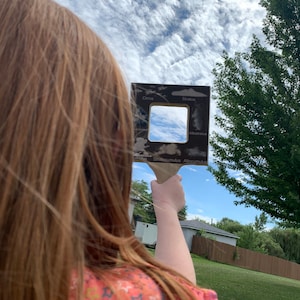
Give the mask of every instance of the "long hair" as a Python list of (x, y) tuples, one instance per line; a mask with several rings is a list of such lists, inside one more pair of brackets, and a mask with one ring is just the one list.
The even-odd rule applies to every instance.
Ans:
[(84, 269), (89, 268), (102, 278), (107, 269), (125, 263), (138, 267), (152, 277), (171, 300), (177, 297), (187, 299), (192, 297), (186, 289), (178, 284), (174, 277), (179, 275), (154, 261), (142, 245), (133, 237), (128, 217), (128, 210), (131, 179), (133, 135), (132, 109), (125, 83), (116, 62), (103, 42), (87, 26), (68, 10), (49, 0), (2, 0), (0, 6), (0, 217), (0, 299), (34, 299), (68, 299), (72, 274), (77, 273), (79, 277), (78, 299), (82, 290)]

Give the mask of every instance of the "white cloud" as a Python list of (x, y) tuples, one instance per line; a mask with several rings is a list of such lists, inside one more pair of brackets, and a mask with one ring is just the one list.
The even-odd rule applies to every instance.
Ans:
[(199, 214), (195, 213), (188, 213), (187, 216), (187, 220), (193, 220), (197, 219), (202, 220), (210, 224), (214, 224), (217, 223), (217, 219), (209, 216), (206, 216), (200, 213)]
[(137, 163), (133, 163), (133, 169), (140, 170), (144, 170), (144, 168), (141, 164)]
[(156, 179), (156, 177), (152, 170), (150, 168), (146, 163), (135, 163), (137, 162), (133, 163), (133, 180), (143, 180), (148, 183), (150, 189), (150, 183), (151, 181)]
[(185, 166), (185, 170), (186, 169), (192, 172), (198, 172), (198, 170), (197, 169), (190, 166)]
[(247, 179), (249, 179), (249, 176), (248, 176), (241, 171), (232, 170), (228, 170), (230, 176), (235, 178), (238, 181), (243, 184), (246, 184), (247, 183)]
[[(170, 0), (161, 2), (157, 0), (148, 1), (112, 0), (102, 1), (96, 0), (58, 0), (56, 1), (70, 8), (100, 35), (112, 51), (123, 70), (129, 86), (129, 82), (137, 82), (171, 84), (206, 85), (212, 85), (213, 77), (211, 72), (216, 63), (221, 59), (222, 50), (225, 50), (232, 54), (238, 51), (246, 51), (251, 42), (253, 33), (262, 38), (261, 30), (262, 20), (266, 11), (258, 4), (260, 0), (212, 0), (208, 1), (200, 0)], [(216, 104), (212, 100), (211, 107), (211, 113), (210, 132), (219, 129), (215, 127), (213, 116), (216, 111)]]
[(144, 181), (145, 180), (146, 182), (150, 182), (157, 179), (156, 178), (156, 177), (154, 173), (145, 172), (142, 177)]
[(149, 137), (151, 141), (169, 142), (182, 143), (187, 141), (188, 115), (188, 110), (186, 107), (166, 106), (152, 106), (150, 112), (150, 116)]

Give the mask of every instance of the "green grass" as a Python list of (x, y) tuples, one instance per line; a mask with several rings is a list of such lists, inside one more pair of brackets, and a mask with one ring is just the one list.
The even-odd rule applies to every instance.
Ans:
[(249, 270), (210, 261), (196, 255), (192, 255), (193, 260), (196, 272), (198, 286), (214, 289), (218, 294), (219, 300), (288, 300), (286, 299), (296, 300), (300, 300), (300, 281), (285, 278)]
[[(300, 300), (300, 281), (249, 270), (224, 264), (213, 262), (199, 256), (192, 254), (192, 257), (196, 273), (197, 281), (197, 285), (215, 290), (218, 294), (218, 299), (221, 300)], [(148, 250), (154, 255), (154, 250)]]

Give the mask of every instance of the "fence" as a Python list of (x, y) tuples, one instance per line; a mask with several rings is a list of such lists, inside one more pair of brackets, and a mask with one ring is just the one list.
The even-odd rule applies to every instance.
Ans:
[(252, 251), (242, 248), (236, 247), (199, 236), (193, 236), (191, 252), (198, 255), (203, 256), (213, 261), (224, 263), (236, 266), (266, 273), (276, 275), (293, 279), (300, 280), (300, 265), (286, 260)]

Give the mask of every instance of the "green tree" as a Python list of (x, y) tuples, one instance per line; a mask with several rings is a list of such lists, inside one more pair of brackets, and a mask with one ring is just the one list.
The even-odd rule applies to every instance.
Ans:
[(254, 251), (256, 251), (273, 256), (275, 256), (281, 258), (286, 258), (285, 254), (282, 248), (279, 243), (275, 241), (271, 235), (267, 232), (256, 232), (256, 235), (254, 247)]
[(244, 227), (244, 225), (243, 225), (237, 221), (233, 220), (229, 218), (223, 217), (218, 223), (217, 221), (216, 227), (217, 227), (225, 231), (229, 232), (233, 234), (237, 234), (237, 233), (242, 231)]
[(226, 217), (222, 218), (215, 226), (221, 229), (234, 234), (238, 236), (237, 245), (239, 247), (255, 251), (300, 263), (300, 229), (293, 229), (291, 228), (285, 229), (277, 227), (269, 231), (265, 231), (265, 227), (267, 220), (266, 214), (263, 213), (255, 217), (255, 222), (245, 225), (243, 225), (239, 222)]
[[(135, 206), (133, 214), (135, 218), (137, 218), (142, 221), (148, 223), (152, 224), (156, 223), (156, 218), (153, 205), (152, 202), (152, 196), (150, 190), (149, 192), (148, 184), (143, 180), (139, 181), (134, 181), (132, 182), (131, 193), (131, 197), (136, 199), (137, 200)], [(179, 220), (186, 220), (187, 214), (187, 205), (185, 205), (183, 209), (178, 213), (178, 216)]]
[(256, 231), (264, 231), (266, 227), (267, 221), (268, 221), (267, 216), (265, 213), (261, 213), (259, 216), (255, 216), (255, 220), (254, 225), (253, 225)]
[(239, 237), (237, 242), (237, 246), (254, 251), (283, 258), (285, 257), (284, 252), (279, 243), (276, 242), (268, 232), (263, 232), (255, 230), (257, 229), (251, 224), (243, 226), (242, 230), (236, 233)]
[(188, 207), (189, 206), (185, 205), (182, 210), (178, 213), (178, 217), (180, 221), (186, 220), (187, 216), (187, 211)]
[(216, 123), (222, 130), (221, 134), (214, 132), (211, 139), (211, 144), (214, 154), (214, 164), (208, 167), (218, 182), (238, 197), (236, 204), (242, 204), (255, 207), (275, 218), (295, 226), (300, 226), (300, 75), (300, 2), (296, 0), (265, 0), (260, 3), (267, 9), (267, 15), (264, 21), (263, 31), (269, 44), (268, 48), (261, 45), (258, 39), (254, 37), (248, 53), (237, 53), (232, 57), (225, 53), (223, 57), (223, 62), (218, 64), (213, 72), (215, 77), (214, 86), (216, 93), (217, 106), (221, 114), (215, 117)]
[(273, 228), (270, 232), (270, 236), (280, 245), (283, 250), (285, 254), (285, 258), (291, 261), (293, 261), (300, 264), (300, 229), (295, 229), (291, 228), (285, 229), (277, 228)]
[(200, 219), (202, 218), (198, 216), (194, 216), (194, 218), (192, 220), (201, 222), (206, 224), (211, 225), (211, 223), (203, 219)]
[(137, 200), (135, 205), (133, 214), (135, 218), (138, 217), (141, 221), (152, 224), (156, 222), (156, 219), (153, 206), (152, 203), (152, 197), (150, 192), (149, 191), (148, 184), (143, 180), (139, 181), (133, 181), (132, 184), (131, 193), (133, 197)]
[(290, 229), (287, 230), (276, 228), (269, 231), (264, 231), (267, 220), (266, 215), (263, 213), (255, 217), (255, 222), (252, 224), (243, 225), (239, 222), (226, 217), (222, 218), (215, 226), (238, 236), (237, 245), (239, 247), (286, 259), (298, 262), (300, 254), (300, 230)]
[(239, 236), (239, 239), (237, 241), (237, 246), (254, 251), (256, 251), (258, 250), (257, 243), (257, 238), (258, 234), (257, 233), (254, 229), (252, 225), (245, 225), (239, 233), (238, 231), (237, 235)]

